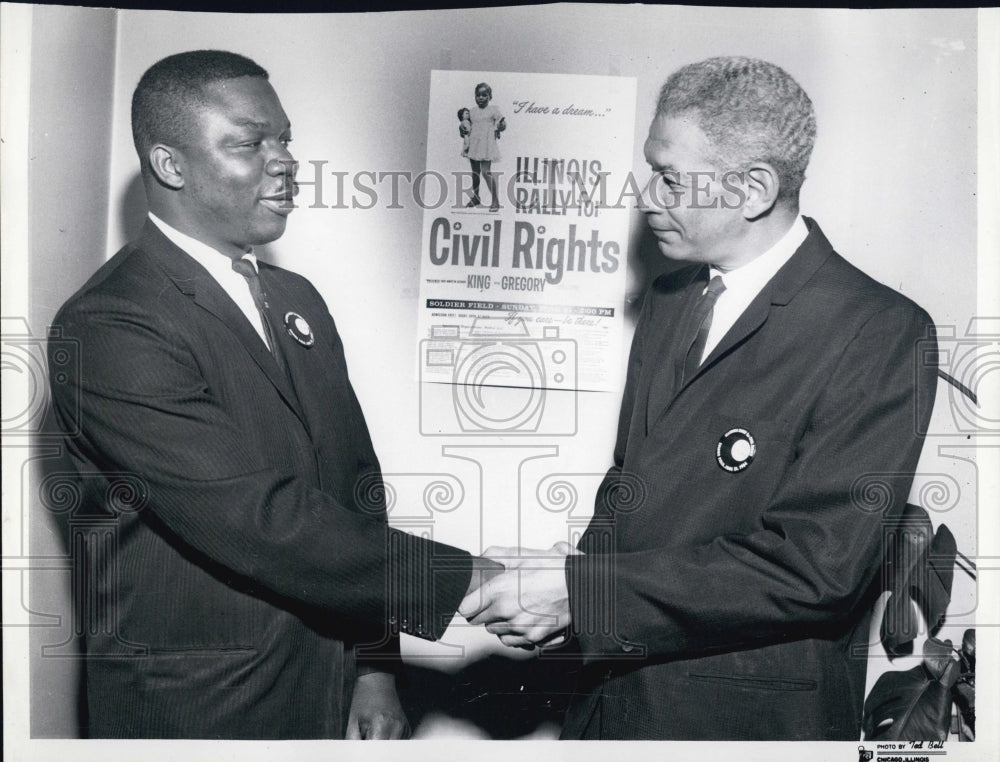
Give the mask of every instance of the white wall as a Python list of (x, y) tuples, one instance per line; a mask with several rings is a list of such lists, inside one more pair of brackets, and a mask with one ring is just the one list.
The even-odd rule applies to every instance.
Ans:
[[(32, 333), (43, 338), (59, 307), (103, 262), (106, 249), (110, 151), (113, 113), (111, 101), (115, 62), (115, 10), (47, 7), (34, 7), (31, 30), (30, 167), (28, 194), (31, 240), (27, 263), (31, 286), (28, 320)], [(77, 643), (71, 637), (70, 573), (66, 565), (53, 559), (66, 558), (66, 514), (53, 513), (41, 504), (37, 487), (22, 493), (30, 518), (31, 557), (42, 559), (30, 578), (30, 610), (37, 613), (31, 633), (32, 653), (46, 655), (31, 662), (31, 733), (37, 737), (75, 735), (80, 666)], [(30, 474), (35, 485), (49, 475), (73, 470), (71, 462), (52, 455), (60, 437), (38, 435)], [(43, 431), (57, 431), (49, 420)]]

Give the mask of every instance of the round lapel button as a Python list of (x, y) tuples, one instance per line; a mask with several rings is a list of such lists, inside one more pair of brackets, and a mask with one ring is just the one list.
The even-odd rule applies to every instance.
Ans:
[(314, 336), (308, 323), (303, 317), (294, 312), (287, 312), (284, 317), (284, 325), (288, 334), (300, 344), (306, 347), (310, 347), (314, 344), (315, 340)]
[(716, 459), (719, 466), (728, 472), (735, 473), (745, 470), (753, 461), (757, 451), (755, 439), (748, 430), (741, 428), (735, 428), (726, 432), (719, 441), (716, 448)]

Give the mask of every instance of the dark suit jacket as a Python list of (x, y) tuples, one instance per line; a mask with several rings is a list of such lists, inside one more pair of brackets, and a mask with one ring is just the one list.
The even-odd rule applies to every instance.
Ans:
[[(801, 247), (765, 287), (688, 382), (660, 409), (647, 409), (650, 380), (656, 365), (678, 361), (678, 325), (707, 282), (707, 267), (688, 267), (656, 280), (647, 296), (632, 347), (613, 467), (601, 488), (593, 519), (579, 546), (587, 555), (569, 557), (567, 568), (573, 626), (586, 660), (581, 691), (568, 710), (563, 737), (710, 739), (859, 739), (872, 585), (882, 558), (882, 525), (904, 507), (933, 401), (935, 370), (918, 362), (915, 343), (928, 335), (931, 319), (910, 300), (870, 279), (835, 253), (815, 222), (806, 220), (811, 232)], [(718, 442), (732, 429), (745, 429), (756, 443), (756, 457), (741, 471), (727, 471), (717, 463)]]
[(353, 688), (356, 645), (374, 644), (375, 655), (398, 653), (398, 631), (439, 638), (463, 596), (470, 578), (468, 553), (388, 529), (379, 466), (360, 407), (349, 382), (340, 337), (321, 297), (307, 279), (262, 263), (261, 276), (273, 314), (298, 313), (309, 323), (316, 342), (308, 348), (282, 330), (277, 338), (289, 369), (286, 377), (238, 307), (205, 270), (148, 222), (139, 240), (116, 253), (63, 308), (55, 320), (66, 339), (79, 341), (80, 369), (53, 386), (54, 405), (65, 430), (81, 429), (67, 444), (81, 477), (91, 530), (76, 533), (74, 584), (87, 626), (87, 688), (91, 736), (266, 738), (343, 737)]

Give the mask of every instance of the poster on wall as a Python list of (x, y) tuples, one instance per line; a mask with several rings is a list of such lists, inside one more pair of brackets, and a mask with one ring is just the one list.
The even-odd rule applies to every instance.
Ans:
[[(559, 392), (615, 391), (621, 355), (630, 211), (640, 190), (631, 178), (636, 79), (626, 77), (469, 71), (431, 71), (426, 168), (421, 184), (423, 207), (418, 330), (421, 386), (426, 394), (469, 396), (451, 427), (429, 422), (421, 428), (426, 435), (483, 431), (574, 433), (570, 417), (560, 414)], [(487, 387), (535, 393), (491, 413), (481, 395)], [(424, 400), (423, 413), (438, 409)], [(552, 423), (539, 422), (546, 414)]]

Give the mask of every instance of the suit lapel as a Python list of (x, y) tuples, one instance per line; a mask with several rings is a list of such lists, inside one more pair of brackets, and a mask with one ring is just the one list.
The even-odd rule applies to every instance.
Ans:
[[(813, 219), (804, 217), (809, 233), (806, 239), (791, 257), (763, 288), (707, 357), (698, 370), (683, 386), (677, 386), (671, 400), (661, 411), (647, 411), (647, 432), (650, 420), (655, 421), (662, 417), (681, 393), (704, 374), (709, 372), (722, 358), (735, 350), (759, 330), (767, 321), (773, 308), (786, 306), (833, 252), (832, 246)], [(664, 360), (675, 362), (681, 349), (679, 345), (684, 331), (671, 331), (673, 336), (665, 338), (661, 345)], [(693, 303), (704, 284), (697, 277), (686, 290), (680, 315), (689, 314)], [(651, 420), (649, 412), (655, 413)]]
[(651, 360), (643, 366), (648, 368), (647, 374), (639, 382), (641, 396), (636, 402), (645, 412), (645, 424), (647, 434), (656, 421), (668, 408), (678, 391), (676, 384), (679, 380), (677, 369), (687, 320), (708, 279), (708, 266), (700, 268), (692, 268), (689, 281), (675, 297), (665, 297), (663, 311), (655, 319), (657, 324), (654, 330), (652, 351), (643, 353)]
[(771, 286), (769, 282), (754, 299), (699, 367), (697, 371), (678, 392), (683, 389), (711, 367), (720, 358), (731, 351), (746, 340), (762, 326), (769, 317), (771, 305)]
[(281, 371), (267, 347), (241, 310), (212, 276), (198, 263), (164, 236), (152, 222), (147, 221), (139, 240), (139, 246), (156, 261), (181, 292), (191, 297), (196, 304), (224, 324), (233, 334), (245, 351), (250, 355), (268, 381), (274, 386), (286, 403), (305, 425), (306, 420), (287, 376)]

